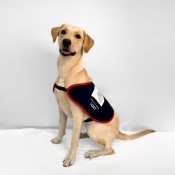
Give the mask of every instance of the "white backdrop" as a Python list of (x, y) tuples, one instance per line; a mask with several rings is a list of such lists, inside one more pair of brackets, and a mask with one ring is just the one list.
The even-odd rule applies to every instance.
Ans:
[[(16, 0), (12, 1), (8, 0), (0, 0), (0, 128), (7, 128), (36, 127), (57, 127), (58, 119), (58, 112), (56, 101), (51, 89), (57, 77), (57, 69), (56, 65), (57, 59), (59, 53), (57, 44), (53, 44), (50, 32), (51, 28), (65, 23), (69, 23), (78, 26), (82, 28), (95, 40), (95, 44), (88, 54), (84, 54), (84, 65), (87, 70), (93, 79), (96, 85), (112, 105), (119, 116), (121, 129), (134, 131), (149, 128), (161, 131), (175, 131), (175, 23), (175, 2), (171, 0), (121, 0), (103, 0), (99, 1), (89, 0), (52, 0), (48, 1), (40, 0)], [(71, 119), (67, 124), (71, 126)]]

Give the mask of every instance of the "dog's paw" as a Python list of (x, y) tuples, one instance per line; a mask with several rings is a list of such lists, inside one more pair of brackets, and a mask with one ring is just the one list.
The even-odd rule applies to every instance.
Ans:
[(88, 138), (89, 137), (87, 133), (80, 133), (80, 139), (84, 138)]
[(94, 158), (98, 156), (96, 153), (96, 150), (91, 150), (89, 151), (85, 154), (85, 158), (91, 158), (89, 159)]
[(55, 144), (58, 144), (62, 141), (57, 137), (52, 139), (51, 138), (51, 142)]
[(68, 155), (64, 160), (63, 162), (63, 166), (66, 167), (73, 165), (75, 161), (75, 156)]

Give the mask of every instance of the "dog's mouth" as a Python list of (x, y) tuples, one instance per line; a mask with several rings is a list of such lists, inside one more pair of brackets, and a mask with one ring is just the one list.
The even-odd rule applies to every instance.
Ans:
[(73, 56), (77, 53), (76, 52), (72, 52), (67, 49), (60, 49), (60, 53), (64, 56)]

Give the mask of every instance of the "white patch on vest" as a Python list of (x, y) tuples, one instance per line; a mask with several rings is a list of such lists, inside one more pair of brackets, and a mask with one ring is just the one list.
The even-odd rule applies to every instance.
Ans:
[(104, 101), (104, 97), (100, 91), (95, 87), (93, 92), (91, 96), (93, 96), (100, 105), (101, 107), (103, 105)]

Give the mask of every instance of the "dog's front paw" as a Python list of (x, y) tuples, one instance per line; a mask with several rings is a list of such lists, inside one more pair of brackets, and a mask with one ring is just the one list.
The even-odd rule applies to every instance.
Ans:
[(66, 167), (73, 165), (75, 161), (75, 156), (68, 155), (63, 162), (63, 166)]
[(51, 142), (55, 144), (58, 144), (62, 141), (57, 137), (52, 139), (51, 138)]

